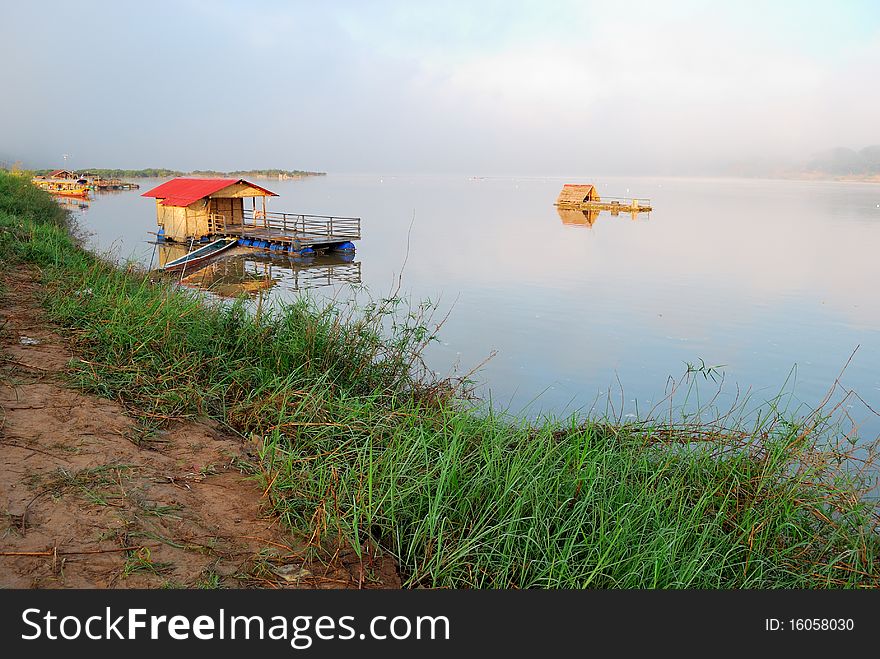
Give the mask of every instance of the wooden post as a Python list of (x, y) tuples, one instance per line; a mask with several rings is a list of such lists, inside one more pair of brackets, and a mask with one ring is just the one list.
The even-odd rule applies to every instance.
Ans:
[(263, 219), (264, 228), (268, 228), (268, 220), (266, 212), (266, 199), (264, 195), (263, 197), (261, 197), (262, 201), (262, 205)]

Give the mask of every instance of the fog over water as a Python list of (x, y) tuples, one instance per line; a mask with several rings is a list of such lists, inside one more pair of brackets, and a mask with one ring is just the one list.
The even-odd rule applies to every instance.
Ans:
[(352, 173), (457, 173), (480, 175), (702, 174), (723, 171), (731, 162), (760, 158), (802, 160), (815, 151), (837, 146), (856, 148), (879, 142), (875, 121), (880, 112), (880, 6), (875, 2), (814, 3), (594, 2), (208, 2), (188, 1), (143, 3), (83, 2), (4, 3), (0, 24), (1, 160), (21, 160), (29, 166), (60, 166), (65, 152), (72, 167), (168, 167), (180, 169), (299, 168)]

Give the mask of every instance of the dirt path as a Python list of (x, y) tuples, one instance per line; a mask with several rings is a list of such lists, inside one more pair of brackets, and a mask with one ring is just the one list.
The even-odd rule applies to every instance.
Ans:
[(390, 558), (365, 565), (350, 552), (327, 565), (316, 560), (304, 562), (306, 545), (282, 529), (277, 520), (262, 515), (263, 491), (240, 467), (247, 456), (242, 441), (212, 422), (176, 421), (149, 437), (119, 403), (74, 391), (62, 378), (68, 362), (76, 357), (68, 343), (46, 321), (38, 300), (39, 289), (34, 272), (17, 270), (1, 274), (7, 291), (0, 301), (0, 587), (136, 588), (141, 587), (399, 587), (400, 582)]

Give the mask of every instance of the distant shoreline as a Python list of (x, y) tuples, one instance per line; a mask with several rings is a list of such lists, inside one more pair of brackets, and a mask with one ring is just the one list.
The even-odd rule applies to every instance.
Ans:
[(830, 182), (863, 183), (869, 183), (876, 184), (880, 183), (880, 174), (848, 175), (834, 175), (816, 172), (793, 172), (789, 173), (773, 173), (748, 175), (744, 174), (728, 174), (724, 177), (733, 179), (762, 180), (801, 181)]
[(880, 183), (880, 174), (846, 175), (831, 175), (822, 173), (810, 172), (802, 172), (778, 177), (787, 180), (822, 181), (845, 182)]
[[(272, 179), (300, 179), (313, 176), (326, 176), (326, 172), (301, 170), (264, 169), (226, 171), (210, 170), (199, 170), (185, 171), (160, 168), (128, 169), (94, 168), (84, 168), (81, 172), (108, 178), (168, 178), (184, 176), (201, 177), (244, 177)], [(38, 175), (45, 175), (57, 170), (55, 169), (38, 169), (33, 172)]]

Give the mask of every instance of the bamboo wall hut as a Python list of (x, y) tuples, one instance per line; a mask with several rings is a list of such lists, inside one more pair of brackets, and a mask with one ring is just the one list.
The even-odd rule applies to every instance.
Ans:
[(48, 174), (46, 178), (69, 180), (76, 180), (82, 177), (76, 173), (69, 170), (61, 169), (56, 170)]
[[(185, 241), (227, 232), (230, 227), (241, 226), (243, 222), (246, 198), (251, 198), (250, 206), (256, 215), (266, 216), (266, 197), (277, 195), (271, 191), (242, 179), (198, 178), (175, 178), (146, 192), (142, 196), (155, 198), (159, 234), (167, 240)], [(257, 208), (259, 197), (261, 210)]]
[(565, 184), (556, 201), (556, 206), (577, 206), (589, 202), (599, 202), (600, 198), (594, 186), (589, 185)]

